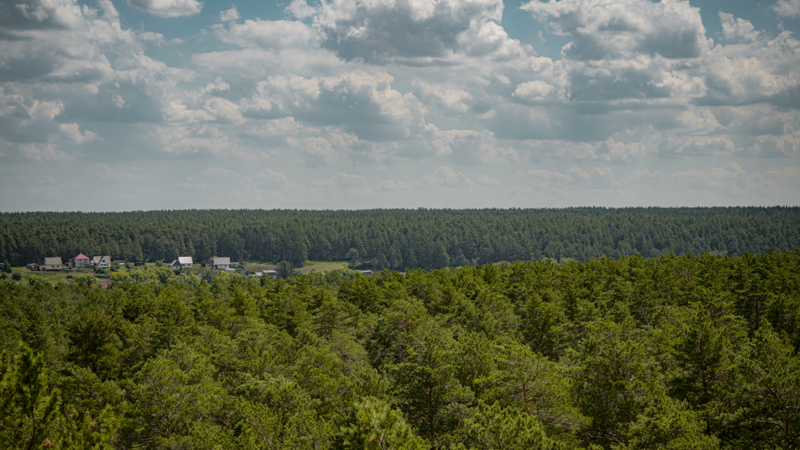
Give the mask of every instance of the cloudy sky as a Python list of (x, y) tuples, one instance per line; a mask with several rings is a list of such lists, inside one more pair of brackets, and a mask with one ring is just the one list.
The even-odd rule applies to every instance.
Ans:
[(204, 0), (0, 0), (0, 210), (107, 210), (211, 208), (300, 208), (654, 206), (800, 205), (800, 0), (294, 0), (226, 1)]

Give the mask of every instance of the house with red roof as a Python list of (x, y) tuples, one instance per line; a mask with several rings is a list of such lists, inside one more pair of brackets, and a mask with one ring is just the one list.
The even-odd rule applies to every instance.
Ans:
[(69, 260), (69, 265), (74, 268), (83, 268), (90, 267), (91, 261), (89, 257), (81, 253), (74, 257)]

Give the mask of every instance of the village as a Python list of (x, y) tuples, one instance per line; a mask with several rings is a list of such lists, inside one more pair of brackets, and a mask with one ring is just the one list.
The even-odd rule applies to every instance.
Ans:
[[(42, 264), (31, 263), (26, 265), (28, 269), (36, 271), (69, 271), (84, 272), (88, 270), (94, 270), (99, 273), (116, 268), (138, 269), (144, 269), (148, 266), (144, 261), (128, 262), (121, 260), (112, 260), (111, 256), (105, 255), (94, 256), (91, 258), (81, 253), (63, 263), (61, 256), (45, 257)], [(220, 257), (214, 256), (206, 261), (201, 267), (219, 272), (232, 272), (247, 276), (253, 275), (259, 278), (265, 276), (275, 279), (278, 275), (277, 271), (272, 269), (254, 270), (248, 270), (242, 263), (231, 261), (230, 257)], [(191, 256), (180, 256), (168, 264), (164, 261), (158, 261), (154, 265), (163, 265), (177, 272), (194, 269), (196, 266)]]
[[(296, 270), (291, 270), (290, 274), (282, 273), (279, 264), (253, 261), (245, 262), (231, 261), (230, 257), (212, 257), (204, 262), (196, 264), (192, 256), (180, 256), (169, 263), (165, 260), (153, 261), (138, 261), (132, 262), (113, 258), (108, 255), (98, 255), (91, 257), (81, 253), (64, 262), (64, 258), (57, 256), (45, 257), (42, 263), (31, 263), (13, 269), (14, 279), (27, 279), (35, 273), (40, 273), (45, 279), (54, 284), (71, 280), (74, 276), (91, 274), (99, 281), (104, 289), (111, 283), (111, 273), (121, 271), (146, 270), (159, 267), (166, 267), (178, 274), (192, 274), (208, 280), (223, 272), (246, 277), (252, 276), (259, 279), (266, 277), (272, 279), (283, 278), (313, 272), (325, 273), (330, 270), (348, 269), (348, 263), (340, 261), (307, 261), (303, 267)], [(369, 276), (373, 275), (373, 270), (354, 270), (359, 274)]]

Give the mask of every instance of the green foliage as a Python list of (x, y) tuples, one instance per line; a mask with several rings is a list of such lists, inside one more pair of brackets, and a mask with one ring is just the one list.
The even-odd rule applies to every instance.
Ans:
[(422, 450), (427, 447), (425, 441), (416, 435), (399, 410), (393, 409), (385, 402), (372, 397), (367, 397), (354, 405), (351, 416), (345, 426), (342, 426), (341, 432), (342, 448), (349, 450)]
[(62, 411), (61, 392), (57, 389), (49, 390), (42, 355), (38, 355), (24, 345), (19, 348), (17, 356), (11, 357), (5, 352), (0, 363), (0, 417), (0, 441), (10, 449), (25, 449), (62, 443), (63, 436), (59, 426)]
[(283, 260), (279, 262), (276, 267), (277, 277), (280, 279), (287, 279), (297, 275), (298, 272), (295, 271), (294, 266), (291, 262)]
[(435, 269), (451, 266), (462, 267), (506, 261), (551, 259), (562, 264), (604, 257), (617, 258), (639, 254), (645, 257), (709, 253), (717, 256), (765, 253), (772, 248), (786, 251), (800, 247), (799, 207), (746, 208), (587, 208), (541, 209), (303, 211), (291, 210), (199, 210), (108, 213), (0, 213), (0, 257), (18, 267), (33, 262), (42, 263), (46, 256), (59, 256), (65, 261), (81, 252), (88, 255), (104, 254), (130, 261), (171, 261), (177, 255), (190, 255), (199, 263), (215, 256), (229, 256), (233, 260), (288, 261), (300, 268), (307, 259), (318, 261), (348, 261), (352, 268), (363, 265), (379, 270), (384, 267), (399, 270), (418, 268)]
[[(757, 255), (633, 257), (568, 262), (562, 265), (545, 260), (432, 270), (381, 271), (368, 278), (347, 269), (274, 280), (222, 273), (208, 280), (189, 274), (176, 275), (167, 267), (115, 272), (104, 288), (94, 276), (80, 275), (54, 286), (37, 275), (24, 282), (0, 281), (0, 421), (0, 448), (160, 449), (452, 449), (579, 448), (595, 450), (797, 448), (800, 439), (800, 251), (772, 252)], [(502, 252), (502, 246), (486, 242), (485, 255)], [(393, 257), (407, 261), (419, 253), (410, 251)]]
[(548, 438), (538, 420), (534, 417), (516, 408), (503, 407), (498, 403), (489, 406), (481, 402), (470, 417), (464, 420), (459, 431), (459, 443), (454, 449), (497, 450), (559, 450), (565, 447), (561, 444)]

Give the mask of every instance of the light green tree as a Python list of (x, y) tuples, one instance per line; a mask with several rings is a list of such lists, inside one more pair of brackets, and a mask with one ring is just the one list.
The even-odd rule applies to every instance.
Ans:
[(392, 409), (388, 403), (373, 397), (366, 397), (354, 405), (351, 415), (347, 424), (341, 428), (341, 433), (344, 449), (349, 450), (424, 450), (427, 446), (425, 441), (415, 434), (399, 410)]
[(459, 444), (451, 447), (455, 450), (560, 450), (564, 448), (562, 444), (547, 437), (542, 425), (537, 418), (516, 408), (508, 407), (502, 407), (498, 402), (490, 406), (481, 402), (470, 417), (464, 420), (456, 435)]

